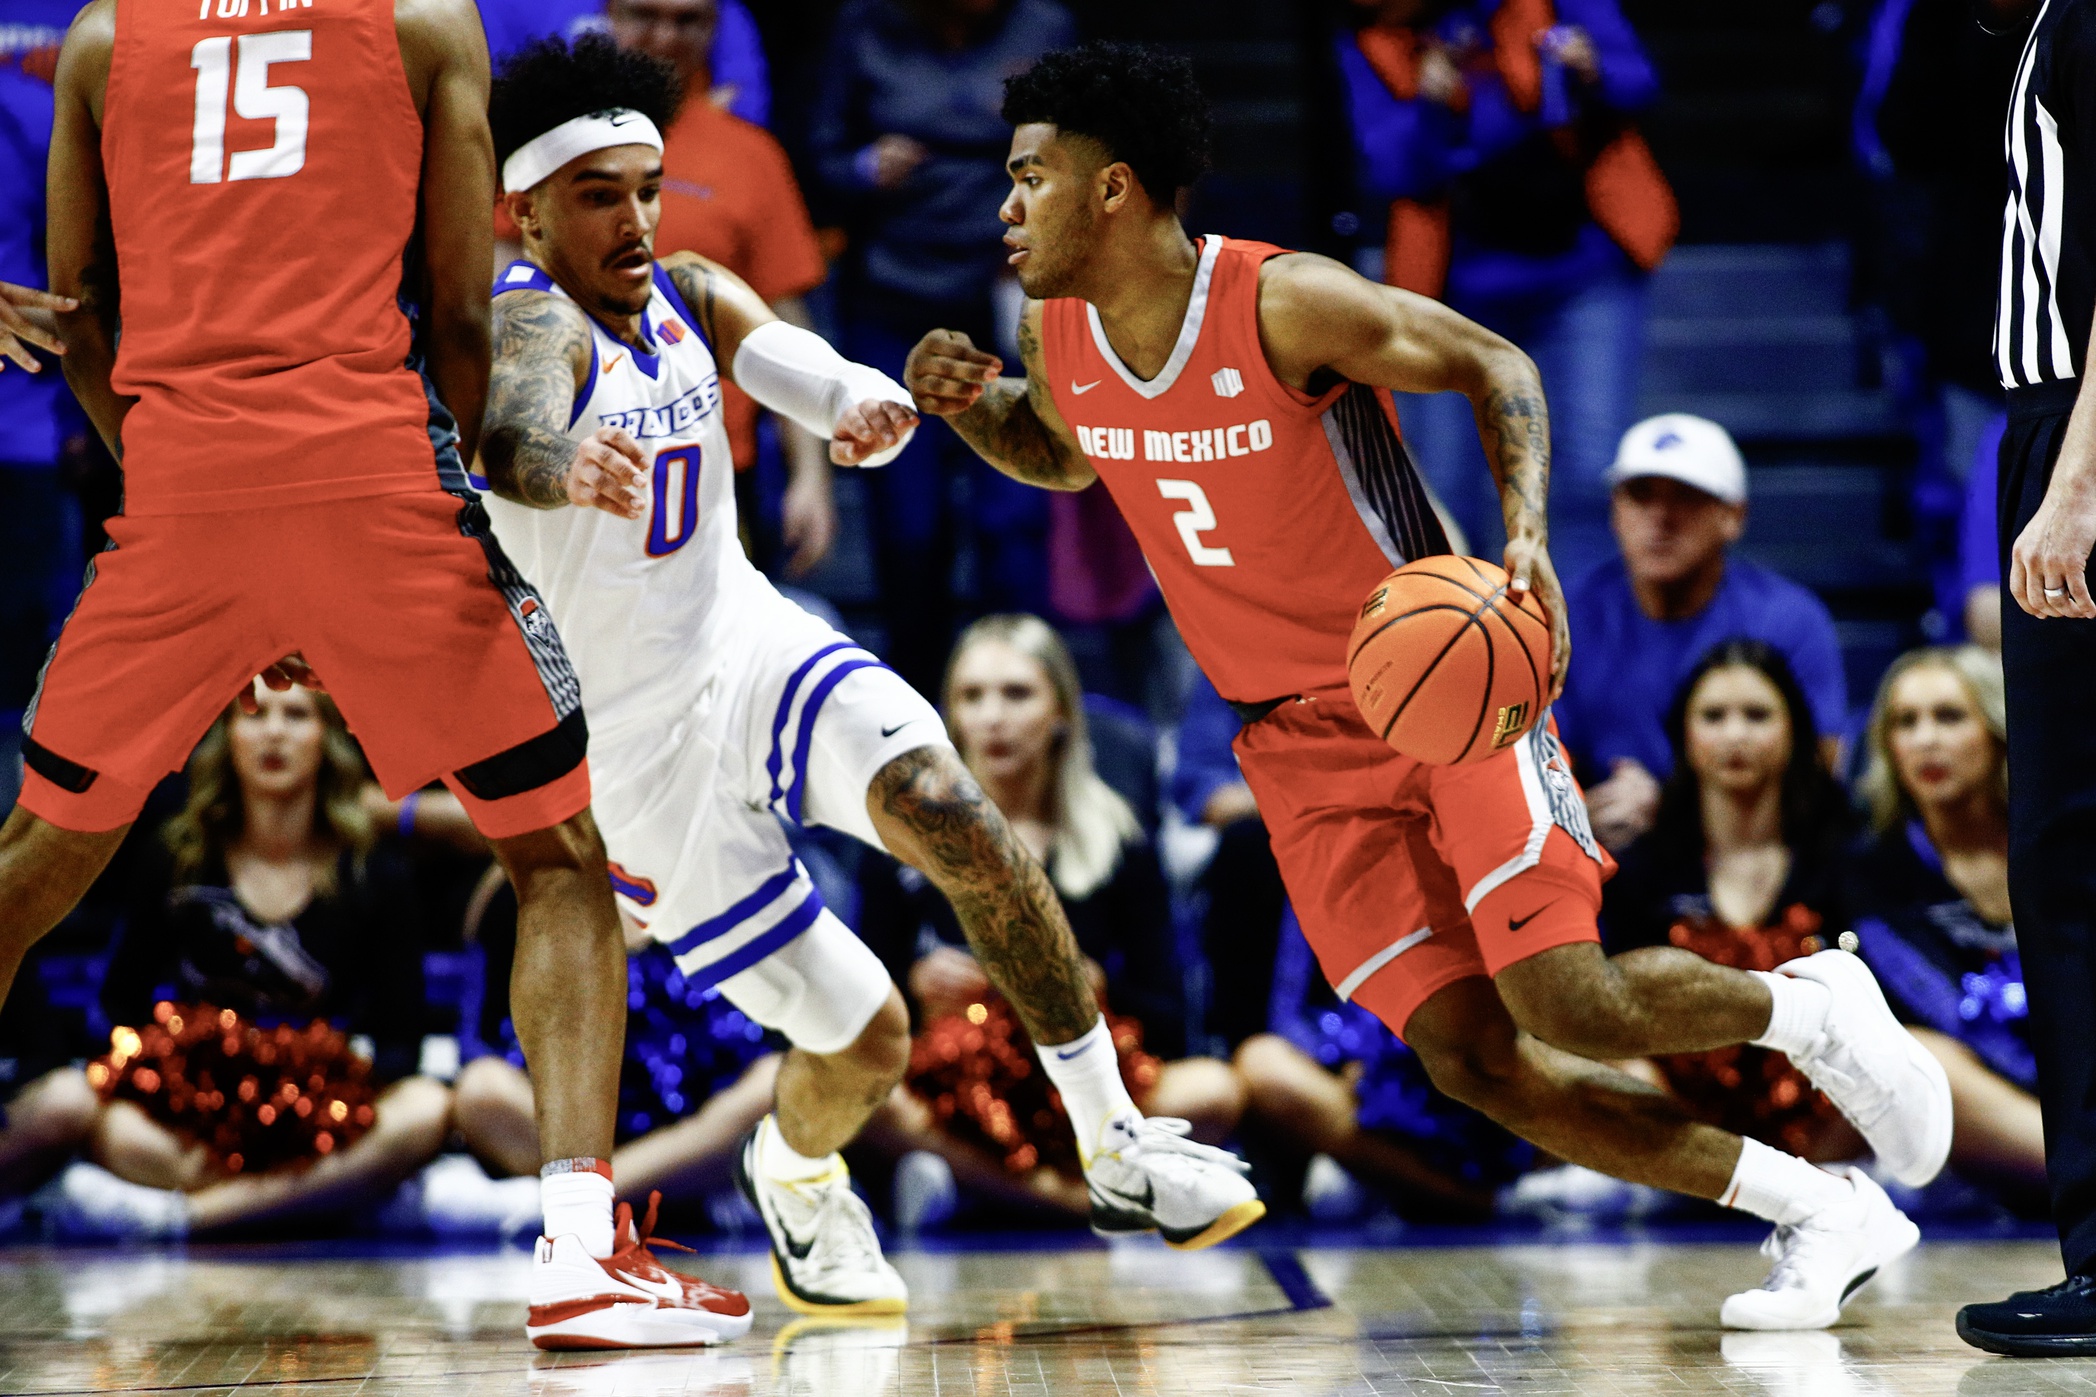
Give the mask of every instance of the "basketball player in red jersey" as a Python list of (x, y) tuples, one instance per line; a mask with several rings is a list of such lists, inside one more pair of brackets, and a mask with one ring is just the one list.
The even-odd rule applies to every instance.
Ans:
[(748, 1301), (662, 1269), (627, 1219), (614, 1220), (609, 1169), (625, 1007), (625, 958), (601, 843), (591, 818), (580, 688), (542, 604), (498, 550), (459, 463), (473, 454), (488, 383), (492, 173), (486, 46), (471, 0), (96, 0), (77, 16), (58, 59), (47, 243), (53, 292), (79, 303), (60, 317), (67, 380), (125, 470), (126, 505), (51, 656), (24, 725), (25, 788), (0, 834), (0, 995), (28, 947), (71, 906), (109, 857), (155, 782), (179, 765), (216, 716), (265, 669), (275, 683), (324, 675), (386, 789), (397, 797), (439, 777), (457, 793), (504, 863), (521, 899), (513, 1007), (538, 1088), (540, 1134), (550, 1158), (542, 1188), (547, 1236), (582, 1243), (588, 1275), (553, 1265), (543, 1238), (532, 1278), (533, 1311), (597, 1317), (567, 1331), (590, 1346), (709, 1341), (747, 1329)]
[(1504, 499), (1507, 569), (1553, 617), (1555, 684), (1569, 662), (1563, 599), (1546, 550), (1547, 414), (1534, 365), (1515, 347), (1436, 303), (1367, 281), (1331, 260), (1182, 230), (1174, 201), (1205, 164), (1207, 109), (1185, 61), (1137, 48), (1102, 45), (1052, 54), (1006, 85), (1013, 189), (1002, 210), (1013, 267), (1030, 298), (1022, 323), (1023, 382), (959, 335), (934, 331), (912, 352), (906, 380), (921, 411), (944, 416), (990, 463), (1019, 480), (1070, 491), (1103, 479), (1142, 545), (1192, 653), (1248, 722), (1235, 744), (1303, 927), (1338, 993), (1372, 1009), (1415, 1049), (1441, 1088), (1565, 1160), (1749, 1210), (1778, 1224), (1779, 1261), (1766, 1284), (1725, 1302), (1725, 1323), (1754, 1329), (1823, 1327), (1878, 1265), (1912, 1246), (1919, 1234), (1860, 1170), (1839, 1175), (1690, 1119), (1674, 1101), (1604, 1063), (1752, 1041), (1788, 1052), (1856, 1123), (1894, 1174), (1917, 1184), (1936, 1174), (1949, 1147), (1950, 1101), (1940, 1070), (1891, 1017), (1866, 967), (1848, 952), (1824, 952), (1764, 975), (1723, 968), (1671, 946), (1604, 957), (1596, 928), (1602, 879), (1611, 871), (1547, 720), (1500, 755), (1469, 766), (1429, 767), (1391, 752), (1357, 715), (1344, 669), (1351, 626), (1366, 595), (1400, 561), (1448, 549), (1397, 433), (1387, 390), (1468, 395)]

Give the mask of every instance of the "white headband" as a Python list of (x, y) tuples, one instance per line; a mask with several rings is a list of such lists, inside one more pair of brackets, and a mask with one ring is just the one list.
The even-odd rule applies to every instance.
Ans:
[(517, 149), (505, 162), (502, 171), (504, 192), (513, 193), (531, 189), (579, 156), (616, 146), (642, 144), (661, 152), (664, 143), (657, 127), (648, 116), (628, 108), (576, 117), (550, 129)]

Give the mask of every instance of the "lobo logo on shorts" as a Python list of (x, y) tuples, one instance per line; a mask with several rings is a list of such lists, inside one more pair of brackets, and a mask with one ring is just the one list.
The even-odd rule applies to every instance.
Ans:
[(1598, 863), (1605, 861), (1592, 831), (1586, 807), (1546, 713), (1529, 733), (1528, 747), (1548, 805), (1552, 822), (1565, 831), (1591, 859)]
[(517, 613), (521, 624), (533, 638), (543, 640), (551, 638), (553, 631), (550, 615), (536, 598), (527, 597), (519, 604)]

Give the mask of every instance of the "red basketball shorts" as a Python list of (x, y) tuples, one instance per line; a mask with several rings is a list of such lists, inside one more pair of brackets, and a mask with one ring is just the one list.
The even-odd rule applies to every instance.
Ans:
[(196, 742), (255, 675), (289, 653), (300, 652), (330, 691), (385, 789), (395, 798), (440, 777), (461, 797), (482, 833), (499, 838), (557, 824), (588, 807), (589, 786), (579, 686), (546, 610), (496, 547), (482, 506), (433, 487), (424, 491), (234, 512), (118, 517), (47, 663), (26, 727), (24, 806), (50, 824), (82, 832), (113, 829), (134, 819), (155, 783), (184, 763)]
[(1581, 793), (1559, 746), (1553, 721), (1492, 758), (1456, 767), (1424, 764), (1394, 752), (1364, 724), (1350, 701), (1344, 695), (1291, 701), (1242, 730), (1234, 749), (1257, 801), (1297, 919), (1338, 996), (1367, 1007), (1401, 1036), (1412, 1013), (1438, 990), (1465, 977), (1486, 976), (1556, 945), (1597, 941), (1601, 886), (1616, 866), (1593, 838)]

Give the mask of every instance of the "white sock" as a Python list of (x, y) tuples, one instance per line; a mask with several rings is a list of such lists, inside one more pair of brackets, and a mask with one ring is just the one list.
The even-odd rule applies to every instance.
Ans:
[(1136, 1109), (1122, 1079), (1116, 1049), (1103, 1013), (1086, 1035), (1059, 1045), (1039, 1045), (1039, 1057), (1051, 1082), (1061, 1094), (1065, 1109), (1071, 1120), (1082, 1163), (1088, 1165), (1104, 1124), (1119, 1113)]
[(1831, 1006), (1831, 994), (1826, 986), (1817, 981), (1770, 972), (1751, 971), (1769, 987), (1772, 1000), (1771, 1018), (1765, 1032), (1750, 1041), (1753, 1045), (1795, 1055), (1810, 1048), (1823, 1031)]
[(600, 1160), (562, 1160), (549, 1162), (541, 1171), (540, 1190), (543, 1235), (551, 1238), (574, 1234), (589, 1255), (600, 1258), (611, 1256), (616, 1246), (613, 1230), (614, 1187), (606, 1165), (603, 1173), (596, 1170)]
[(1723, 1206), (1745, 1211), (1781, 1226), (1796, 1224), (1828, 1207), (1855, 1201), (1855, 1188), (1849, 1181), (1753, 1139), (1742, 1138), (1743, 1147), (1730, 1182), (1717, 1201)]
[(793, 1150), (786, 1141), (776, 1119), (776, 1114), (765, 1116), (758, 1138), (759, 1166), (768, 1178), (785, 1182), (816, 1179), (828, 1173), (836, 1163), (834, 1155), (817, 1158), (806, 1157)]

